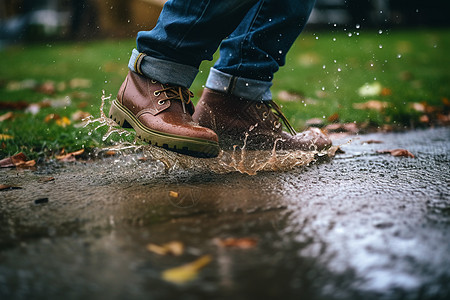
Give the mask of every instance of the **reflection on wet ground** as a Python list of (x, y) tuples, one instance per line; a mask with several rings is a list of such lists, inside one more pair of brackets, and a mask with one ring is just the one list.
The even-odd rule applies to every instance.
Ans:
[[(127, 152), (97, 161), (66, 165), (52, 164), (34, 171), (0, 170), (4, 183), (13, 184), (23, 189), (0, 191), (0, 299), (108, 298), (195, 299), (208, 297), (218, 299), (446, 299), (450, 294), (450, 249), (449, 128), (394, 134), (360, 136), (341, 146), (346, 153), (324, 162), (289, 168), (283, 172), (260, 171), (254, 177), (234, 171), (215, 172), (211, 164), (199, 165), (172, 157), (156, 160), (158, 153), (148, 149)], [(211, 255), (213, 261), (200, 271), (196, 279), (180, 285), (162, 280), (161, 273), (165, 270), (190, 262), (206, 254)], [(183, 242), (187, 248), (182, 256), (160, 256), (147, 250), (147, 243), (162, 244), (174, 240)], [(257, 239), (257, 246), (247, 249), (218, 247), (215, 239), (244, 237)], [(416, 155), (415, 159), (378, 154), (375, 150), (404, 148)], [(48, 198), (48, 203), (34, 204), (34, 199)], [(366, 144), (366, 140), (381, 140), (383, 144)], [(53, 181), (40, 180), (50, 176), (55, 177)]]

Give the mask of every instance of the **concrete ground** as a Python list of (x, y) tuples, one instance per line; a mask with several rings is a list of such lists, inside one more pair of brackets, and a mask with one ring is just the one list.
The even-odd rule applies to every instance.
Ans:
[[(290, 168), (289, 164), (307, 164), (312, 157), (270, 161), (271, 169), (278, 167), (279, 171), (260, 171), (254, 176), (233, 171), (241, 168), (254, 172), (264, 159), (257, 155), (250, 167), (229, 156), (210, 162), (170, 156), (162, 162), (153, 159), (165, 157), (163, 151), (148, 155), (152, 150), (86, 162), (60, 164), (50, 163), (35, 170), (0, 169), (1, 183), (13, 185), (21, 188), (0, 191), (0, 299), (201, 299), (205, 298), (216, 299), (450, 299), (450, 128), (439, 128), (402, 133), (374, 134), (355, 137), (341, 147), (345, 152), (328, 161)], [(163, 279), (163, 271), (193, 261), (208, 254), (212, 261), (198, 271), (198, 277), (180, 284)], [(161, 255), (146, 250), (149, 243), (160, 245), (172, 241), (180, 241), (186, 246), (181, 256)], [(251, 242), (248, 248), (219, 246), (218, 239), (241, 238)], [(397, 148), (408, 149), (416, 158), (396, 157), (376, 151)], [(365, 143), (374, 139), (383, 143)]]

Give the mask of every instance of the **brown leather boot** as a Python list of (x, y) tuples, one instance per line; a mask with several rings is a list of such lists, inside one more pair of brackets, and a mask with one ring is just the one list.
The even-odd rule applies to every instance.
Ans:
[[(209, 89), (205, 89), (197, 105), (193, 118), (199, 125), (210, 128), (218, 134), (221, 147), (225, 149), (231, 149), (234, 145), (243, 146), (245, 144), (246, 149), (255, 150), (268, 150), (273, 149), (275, 142), (277, 150), (322, 150), (331, 146), (331, 140), (317, 128), (313, 128), (301, 133), (297, 134), (281, 111), (278, 105), (274, 101), (257, 102), (222, 93)], [(283, 131), (280, 119), (284, 122), (290, 133)]]
[(129, 71), (127, 76), (118, 93), (117, 99), (113, 101), (108, 115), (121, 126), (134, 128), (139, 138), (155, 146), (197, 157), (216, 157), (220, 150), (216, 133), (210, 129), (200, 126), (192, 120), (192, 115), (195, 110), (190, 98), (194, 95), (186, 88), (166, 85)]

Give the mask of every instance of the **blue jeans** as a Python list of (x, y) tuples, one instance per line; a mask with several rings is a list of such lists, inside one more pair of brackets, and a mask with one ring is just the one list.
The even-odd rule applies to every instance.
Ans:
[(274, 74), (285, 62), (286, 54), (304, 27), (316, 0), (169, 0), (165, 5), (154, 29), (137, 33), (137, 51), (135, 48), (130, 59), (129, 68), (135, 72), (135, 63), (139, 53), (147, 54), (140, 63), (140, 69), (144, 75), (164, 83), (169, 83), (189, 88), (198, 72), (198, 67), (203, 60), (212, 60), (216, 50), (220, 45), (220, 57), (211, 70), (205, 87), (251, 100), (271, 100), (270, 88)]

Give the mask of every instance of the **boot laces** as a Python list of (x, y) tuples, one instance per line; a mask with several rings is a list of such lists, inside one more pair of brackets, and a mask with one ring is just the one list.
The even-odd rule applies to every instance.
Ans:
[(192, 102), (191, 99), (194, 95), (189, 89), (184, 87), (178, 86), (168, 86), (164, 88), (156, 91), (154, 92), (159, 93), (165, 92), (167, 96), (168, 97), (164, 100), (180, 100), (182, 104), (184, 114), (185, 112), (186, 114), (186, 105), (188, 105)]
[(297, 133), (293, 127), (290, 123), (287, 118), (283, 113), (281, 109), (277, 103), (272, 100), (270, 101), (264, 101), (269, 108), (270, 109), (271, 109), (275, 116), (276, 116), (283, 121), (284, 124), (290, 133), (293, 136), (297, 134)]

